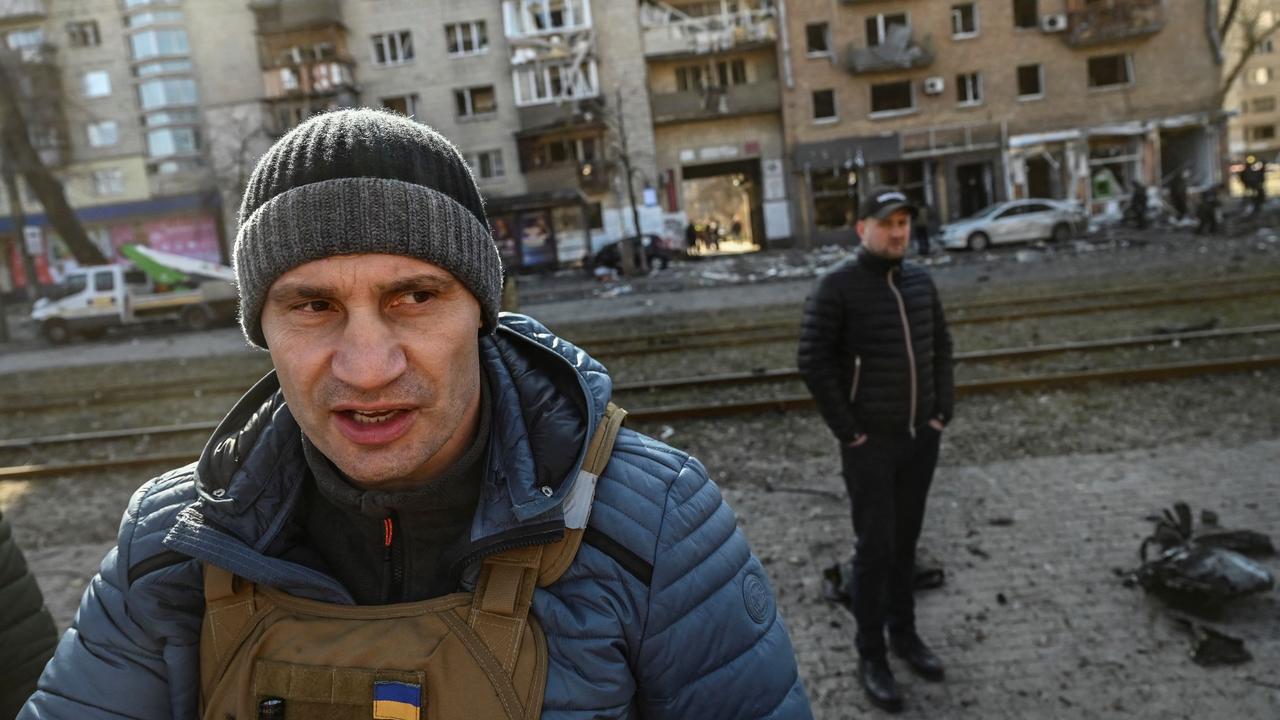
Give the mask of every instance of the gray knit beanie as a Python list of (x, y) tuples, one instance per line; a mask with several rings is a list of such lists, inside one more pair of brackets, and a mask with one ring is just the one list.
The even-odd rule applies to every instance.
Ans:
[(339, 110), (309, 119), (277, 141), (259, 161), (248, 182), (240, 210), (233, 259), (240, 299), (240, 322), (249, 343), (266, 348), (260, 318), (267, 290), (282, 274), (305, 263), (337, 255), (380, 253), (408, 256), (437, 265), (453, 274), (479, 301), (486, 332), (496, 327), (502, 284), (501, 260), (489, 230), (483, 204), (470, 170), (457, 149), (442, 135), (405, 117), (378, 110)]

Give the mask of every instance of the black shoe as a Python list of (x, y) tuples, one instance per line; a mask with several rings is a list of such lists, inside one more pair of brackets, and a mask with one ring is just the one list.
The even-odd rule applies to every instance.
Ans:
[(890, 646), (894, 654), (905, 661), (916, 674), (929, 681), (940, 681), (944, 679), (945, 673), (943, 664), (939, 657), (931, 651), (915, 632), (911, 632), (901, 635), (890, 635)]
[(903, 700), (886, 658), (882, 656), (877, 658), (859, 658), (859, 678), (868, 699), (876, 706), (891, 713), (896, 713), (901, 711), (903, 707)]

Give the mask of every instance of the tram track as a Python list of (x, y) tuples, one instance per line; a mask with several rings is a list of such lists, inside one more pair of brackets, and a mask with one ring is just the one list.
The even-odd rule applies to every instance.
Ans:
[[(1280, 367), (1280, 354), (1223, 358), (1207, 361), (1157, 364), (1136, 367), (1092, 370), (1077, 372), (1012, 376), (957, 382), (956, 396), (990, 393), (1072, 387), (1095, 383), (1151, 382), (1218, 374), (1257, 371)], [(640, 423), (736, 416), (780, 411), (784, 412), (811, 408), (814, 402), (808, 394), (784, 396), (750, 401), (636, 407), (629, 410), (629, 420)], [(33, 463), (0, 467), (0, 480), (28, 480), (79, 473), (156, 466), (175, 466), (195, 460), (196, 453), (169, 453), (152, 455), (65, 462)], [(125, 438), (145, 438), (211, 432), (219, 423), (211, 421), (171, 426), (135, 428), (1, 441), (0, 449), (28, 448), (43, 445), (73, 445)]]

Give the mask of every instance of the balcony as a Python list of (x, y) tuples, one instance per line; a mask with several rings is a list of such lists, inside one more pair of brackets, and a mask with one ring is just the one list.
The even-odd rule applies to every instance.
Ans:
[(47, 14), (44, 0), (9, 0), (9, 2), (0, 3), (0, 24), (4, 24), (46, 19)]
[(642, 37), (644, 56), (649, 59), (716, 53), (758, 47), (770, 46), (776, 42), (777, 30), (773, 8), (765, 8), (711, 16), (691, 17), (678, 14), (674, 9), (664, 9), (648, 4), (642, 19)]
[(934, 62), (935, 56), (932, 46), (932, 37), (928, 35), (918, 42), (911, 35), (911, 29), (901, 26), (894, 26), (885, 41), (878, 45), (869, 47), (857, 47), (853, 42), (848, 45), (846, 67), (851, 74), (860, 74), (895, 71), (929, 66)]
[(351, 64), (338, 61), (319, 61), (264, 70), (262, 74), (266, 99), (273, 100), (334, 95), (345, 91), (354, 94), (356, 91), (354, 77)]
[(650, 96), (654, 124), (717, 119), (730, 116), (780, 111), (779, 83), (775, 80), (723, 87), (708, 88), (704, 90), (667, 93), (655, 93)]
[(1074, 7), (1067, 12), (1068, 28), (1063, 38), (1066, 44), (1073, 47), (1088, 47), (1126, 40), (1157, 33), (1165, 26), (1165, 14), (1162, 0), (1118, 0), (1117, 2), (1104, 4), (1099, 3), (1084, 7)]
[(341, 0), (251, 0), (249, 6), (255, 15), (258, 33), (263, 35), (342, 24)]

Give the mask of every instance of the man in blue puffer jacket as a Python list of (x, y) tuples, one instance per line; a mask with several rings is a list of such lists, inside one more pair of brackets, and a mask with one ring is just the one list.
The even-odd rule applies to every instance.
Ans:
[(205, 605), (205, 567), (220, 568), (249, 583), (321, 603), (368, 606), (415, 602), (475, 587), (478, 562), (512, 548), (555, 542), (579, 519), (586, 525), (582, 545), (560, 580), (534, 591), (531, 610), (546, 638), (547, 675), (542, 718), (810, 718), (790, 641), (762, 567), (735, 526), (737, 521), (697, 459), (624, 428), (598, 481), (578, 469), (612, 394), (606, 368), (526, 316), (497, 314), (502, 272), (478, 192), (461, 156), (447, 140), (420, 124), (386, 113), (358, 109), (314, 117), (281, 139), (260, 161), (246, 189), (234, 254), (245, 336), (270, 351), (275, 370), (249, 391), (219, 425), (198, 462), (153, 479), (137, 491), (126, 511), (116, 548), (108, 554), (21, 718), (189, 718), (201, 715), (201, 642)]

